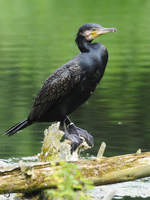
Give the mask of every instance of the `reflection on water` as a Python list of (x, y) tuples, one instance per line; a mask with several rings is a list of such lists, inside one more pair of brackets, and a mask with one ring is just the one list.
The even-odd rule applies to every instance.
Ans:
[[(117, 0), (110, 6), (107, 1), (97, 1), (93, 2), (88, 0), (86, 2), (65, 0), (62, 5), (56, 1), (38, 1), (21, 1), (15, 0), (12, 2), (0, 1), (0, 25), (1, 29), (0, 34), (0, 106), (0, 131), (3, 132), (15, 123), (26, 118), (33, 102), (34, 97), (38, 91), (41, 85), (50, 73), (79, 53), (74, 41), (77, 30), (80, 25), (89, 22), (94, 22), (99, 23), (106, 27), (116, 27), (119, 31), (115, 34), (109, 34), (102, 37), (97, 40), (107, 46), (109, 53), (109, 62), (104, 77), (93, 96), (82, 106), (72, 114), (72, 119), (77, 125), (86, 129), (94, 135), (95, 141), (95, 147), (88, 152), (91, 154), (96, 154), (99, 144), (104, 140), (107, 144), (106, 155), (114, 155), (135, 152), (139, 147), (144, 151), (149, 151), (150, 147), (149, 141), (150, 137), (149, 131), (150, 127), (150, 55), (150, 1), (134, 0), (121, 1)], [(41, 143), (43, 136), (42, 132), (49, 124), (36, 124), (24, 130), (20, 133), (10, 138), (5, 136), (1, 136), (0, 143), (0, 152), (1, 158), (18, 157), (33, 155), (40, 151)]]

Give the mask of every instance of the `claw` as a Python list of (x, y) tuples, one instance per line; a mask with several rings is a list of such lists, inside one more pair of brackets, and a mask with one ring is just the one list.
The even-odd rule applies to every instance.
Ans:
[(78, 135), (74, 134), (72, 134), (64, 133), (66, 134), (62, 137), (61, 141), (65, 139), (67, 139), (71, 141), (71, 155), (80, 145), (80, 143), (81, 145), (83, 141)]
[(76, 152), (76, 150), (80, 145), (83, 141), (81, 138), (81, 141), (79, 143), (75, 143), (75, 142), (71, 144), (71, 155), (75, 150)]

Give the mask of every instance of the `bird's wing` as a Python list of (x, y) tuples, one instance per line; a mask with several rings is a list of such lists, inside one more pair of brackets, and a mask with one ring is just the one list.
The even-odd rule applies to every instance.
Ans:
[(29, 119), (33, 120), (37, 117), (41, 118), (40, 117), (41, 115), (53, 106), (54, 106), (56, 102), (61, 101), (62, 98), (74, 88), (75, 88), (80, 81), (82, 76), (81, 69), (77, 62), (73, 61), (71, 62), (69, 62), (61, 67), (55, 72), (51, 75), (48, 78), (43, 85), (38, 94), (35, 98), (34, 104), (33, 104), (31, 112), (29, 116)]

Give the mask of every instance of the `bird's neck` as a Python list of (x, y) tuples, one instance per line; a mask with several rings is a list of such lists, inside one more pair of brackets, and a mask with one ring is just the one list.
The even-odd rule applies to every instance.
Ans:
[(81, 52), (89, 52), (91, 47), (91, 43), (88, 41), (82, 36), (77, 36), (76, 40), (75, 40), (77, 45)]

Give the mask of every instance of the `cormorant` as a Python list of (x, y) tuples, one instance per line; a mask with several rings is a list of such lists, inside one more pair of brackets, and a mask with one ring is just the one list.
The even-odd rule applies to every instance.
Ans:
[(81, 53), (65, 64), (59, 68), (51, 75), (47, 79), (41, 88), (35, 99), (29, 115), (25, 120), (15, 125), (4, 133), (10, 136), (14, 134), (18, 131), (36, 122), (50, 122), (59, 121), (61, 122), (61, 126), (65, 132), (65, 138), (69, 139), (72, 143), (72, 147), (71, 151), (75, 150), (80, 143), (81, 145), (83, 137), (89, 145), (92, 146), (94, 145), (93, 138), (87, 131), (80, 128), (74, 125), (71, 121), (68, 116), (71, 113), (88, 99), (91, 95), (95, 89), (97, 85), (101, 79), (104, 73), (108, 58), (108, 53), (106, 48), (100, 43), (91, 43), (94, 39), (103, 34), (111, 32), (116, 32), (116, 28), (105, 28), (98, 24), (93, 23), (85, 24), (79, 28), (76, 38), (76, 43)]

